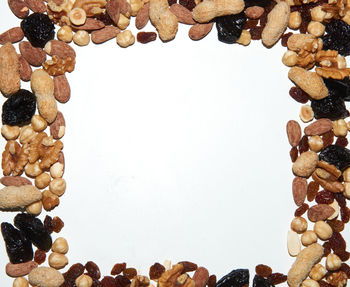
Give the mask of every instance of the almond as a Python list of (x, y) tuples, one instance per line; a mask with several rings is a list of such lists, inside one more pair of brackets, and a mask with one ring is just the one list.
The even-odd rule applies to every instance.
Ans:
[(19, 62), (20, 66), (19, 67), (20, 77), (22, 81), (30, 81), (31, 76), (32, 72), (32, 69), (30, 65), (25, 58), (21, 55), (19, 55)]
[(124, 15), (125, 17), (129, 18), (131, 15), (131, 5), (127, 2), (129, 1), (123, 0), (119, 0), (120, 13)]
[(41, 66), (44, 61), (45, 63), (46, 57), (46, 55), (42, 48), (32, 46), (30, 42), (26, 41), (23, 41), (19, 43), (19, 49), (21, 54), (26, 60), (30, 65), (37, 67)]
[(95, 19), (91, 18), (87, 18), (85, 23), (84, 24), (79, 26), (75, 25), (72, 24), (71, 27), (76, 30), (79, 30), (92, 31), (101, 29), (105, 27), (105, 25), (102, 21)]
[(55, 121), (50, 125), (50, 133), (53, 137), (54, 139), (58, 139), (62, 138), (65, 132), (65, 120), (62, 113), (58, 111), (57, 114)]
[(20, 87), (19, 61), (18, 56), (14, 47), (11, 43), (7, 43), (0, 48), (0, 91), (6, 96), (10, 95), (18, 91)]
[(335, 211), (332, 207), (326, 204), (317, 204), (319, 205), (315, 205), (310, 208), (309, 207), (308, 214), (307, 214), (310, 221), (314, 222), (321, 221), (325, 220), (332, 215)]
[(251, 19), (259, 19), (264, 12), (265, 11), (263, 7), (257, 6), (253, 6), (246, 8), (245, 11), (246, 16)]
[(107, 13), (116, 25), (118, 24), (120, 13), (120, 9), (119, 0), (109, 0), (106, 5), (106, 9)]
[(18, 42), (22, 40), (24, 36), (24, 34), (21, 28), (19, 27), (15, 27), (8, 30), (1, 34), (0, 35), (0, 44), (2, 45), (8, 42), (13, 43), (14, 43)]
[(23, 18), (27, 17), (28, 13), (29, 13), (29, 9), (26, 5), (22, 0), (8, 0), (8, 3), (9, 7), (14, 15), (19, 18), (23, 19)]
[(106, 27), (100, 30), (94, 31), (91, 34), (91, 39), (93, 43), (98, 44), (103, 43), (107, 41), (116, 37), (119, 32), (120, 34), (120, 29), (114, 26), (106, 26)]
[(61, 152), (59, 154), (58, 160), (57, 162), (61, 163), (63, 166), (63, 172), (64, 174), (65, 166), (65, 159), (64, 154), (65, 153)]
[(209, 23), (207, 24), (196, 24), (191, 27), (189, 31), (189, 37), (193, 40), (199, 40), (203, 38), (210, 32), (212, 28), (214, 23)]
[(46, 12), (46, 5), (44, 1), (45, 0), (24, 0), (24, 1), (28, 8), (34, 12), (42, 13)]
[(65, 103), (69, 101), (71, 94), (70, 86), (68, 81), (65, 75), (61, 75), (53, 78), (54, 82), (54, 95), (55, 99), (61, 103)]
[(28, 262), (16, 264), (8, 263), (6, 266), (6, 274), (11, 277), (20, 277), (28, 275), (33, 269), (38, 267), (38, 263), (37, 263), (33, 261), (28, 261)]
[(175, 3), (176, 4), (171, 5), (170, 10), (178, 19), (179, 22), (185, 24), (194, 25), (196, 22), (193, 20), (191, 11), (190, 11), (185, 7), (179, 4)]
[(289, 121), (288, 121), (286, 129), (287, 131), (288, 140), (290, 144), (292, 147), (296, 147), (299, 143), (301, 138), (301, 128), (297, 121), (291, 120)]
[(207, 269), (203, 267), (199, 267), (195, 272), (192, 279), (194, 280), (195, 284), (196, 287), (205, 287), (208, 281), (209, 277), (209, 273)]
[(331, 120), (324, 118), (316, 121), (306, 127), (305, 127), (304, 131), (305, 135), (309, 136), (320, 135), (332, 130), (333, 126), (333, 124)]
[(51, 56), (56, 55), (61, 58), (64, 59), (70, 57), (75, 58), (76, 56), (76, 54), (74, 50), (71, 46), (64, 42), (57, 40), (51, 40), (45, 45), (44, 50), (47, 54)]
[(144, 5), (138, 12), (136, 17), (135, 24), (137, 29), (141, 29), (145, 27), (147, 24), (149, 20), (149, 8), (150, 4), (149, 2), (145, 4)]
[(308, 184), (306, 179), (304, 178), (299, 177), (295, 177), (293, 181), (292, 186), (293, 197), (294, 201), (297, 206), (301, 206), (304, 202), (307, 194), (307, 190)]
[(5, 176), (0, 179), (0, 183), (4, 185), (5, 186), (15, 186), (30, 185), (32, 184), (31, 181), (24, 177), (18, 176)]

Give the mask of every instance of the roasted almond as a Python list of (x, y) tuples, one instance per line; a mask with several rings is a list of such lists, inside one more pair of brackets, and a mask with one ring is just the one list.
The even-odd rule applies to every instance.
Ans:
[(24, 177), (18, 176), (5, 176), (0, 179), (0, 183), (4, 185), (5, 186), (15, 186), (30, 185), (32, 184), (31, 181)]
[(91, 18), (87, 18), (85, 23), (84, 24), (79, 26), (75, 25), (71, 25), (72, 28), (76, 30), (79, 30), (92, 31), (101, 29), (105, 27), (105, 25), (102, 21), (95, 19)]
[(172, 6), (171, 4), (170, 10), (178, 19), (179, 22), (185, 24), (194, 25), (196, 22), (193, 20), (191, 11), (190, 11), (185, 7), (179, 4), (175, 3)]
[(149, 2), (145, 4), (144, 5), (138, 12), (136, 17), (135, 24), (137, 29), (141, 29), (145, 27), (147, 24), (149, 20), (149, 8), (150, 4)]
[(257, 6), (253, 6), (246, 8), (245, 11), (246, 16), (251, 19), (259, 19), (264, 12), (265, 11), (263, 7)]
[(59, 111), (58, 110), (57, 115), (55, 120), (50, 126), (50, 133), (53, 137), (54, 139), (58, 139), (62, 138), (65, 132), (65, 120), (63, 114)]
[(322, 220), (325, 220), (332, 215), (335, 211), (332, 207), (326, 204), (319, 204), (311, 207), (309, 209), (307, 214), (310, 221), (315, 222)]
[(25, 3), (21, 0), (8, 0), (8, 3), (9, 7), (14, 15), (19, 18), (23, 19), (28, 16), (29, 10), (29, 9)]
[(47, 54), (51, 56), (56, 55), (59, 57), (64, 59), (70, 57), (75, 58), (76, 56), (76, 54), (74, 50), (71, 46), (64, 42), (57, 40), (51, 40), (45, 45), (44, 50)]
[(307, 188), (308, 184), (306, 179), (301, 177), (295, 177), (293, 181), (292, 186), (293, 197), (294, 201), (297, 206), (301, 206), (304, 202), (307, 194)]
[(8, 276), (16, 278), (16, 277), (20, 277), (28, 275), (33, 269), (38, 267), (38, 263), (37, 263), (33, 261), (28, 261), (28, 262), (16, 264), (9, 263), (7, 264), (5, 269)]
[(21, 28), (19, 27), (15, 27), (8, 30), (1, 34), (0, 35), (0, 44), (2, 45), (8, 42), (13, 43), (14, 43), (18, 42), (22, 40), (24, 36), (24, 34)]
[(29, 64), (36, 67), (40, 67), (42, 64), (46, 59), (46, 55), (42, 48), (32, 46), (30, 42), (26, 41), (23, 41), (19, 43), (19, 49), (22, 56), (26, 59)]
[(91, 39), (93, 43), (98, 44), (103, 43), (107, 41), (116, 37), (119, 32), (120, 34), (120, 29), (114, 26), (107, 26), (100, 30), (94, 31), (91, 34)]
[(207, 24), (196, 24), (191, 27), (189, 31), (189, 37), (193, 40), (198, 40), (202, 39), (210, 32), (212, 28), (214, 23), (209, 23)]
[(292, 147), (296, 147), (299, 143), (301, 138), (301, 128), (297, 121), (292, 120), (288, 121), (288, 122), (286, 127), (288, 139), (289, 142)]
[(309, 136), (320, 135), (332, 130), (333, 128), (333, 124), (331, 120), (324, 118), (322, 118), (312, 123), (306, 127), (305, 127), (304, 131), (305, 135)]
[(119, 20), (120, 14), (120, 9), (119, 0), (109, 0), (106, 5), (106, 9), (107, 13), (109, 16), (113, 21), (115, 25), (117, 25)]
[(61, 103), (65, 103), (69, 101), (71, 94), (70, 86), (68, 81), (65, 75), (59, 75), (61, 76), (56, 76), (53, 78), (54, 84), (54, 95), (55, 99)]
[(30, 81), (31, 75), (32, 73), (32, 69), (30, 65), (25, 58), (21, 55), (19, 55), (19, 67), (20, 77), (22, 81)]
[(205, 287), (208, 281), (209, 277), (209, 273), (207, 269), (203, 267), (199, 267), (195, 272), (192, 279), (194, 280), (195, 284), (196, 287)]
[(34, 12), (41, 13), (47, 12), (46, 11), (46, 5), (44, 1), (45, 0), (24, 0), (24, 1), (28, 8)]

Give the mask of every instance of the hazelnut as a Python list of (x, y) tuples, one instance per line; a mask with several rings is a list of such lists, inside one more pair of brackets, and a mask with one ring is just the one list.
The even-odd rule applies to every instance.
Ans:
[(326, 259), (326, 266), (327, 270), (331, 271), (335, 271), (339, 269), (341, 266), (342, 262), (340, 258), (335, 254), (332, 254), (332, 253), (328, 255)]
[(305, 123), (312, 121), (314, 117), (314, 113), (310, 105), (304, 105), (301, 107), (300, 114), (300, 119)]
[(49, 211), (53, 209), (57, 206), (59, 205), (59, 200), (58, 196), (54, 194), (49, 190), (44, 190), (42, 193), (42, 200), (43, 206), (46, 211)]
[(338, 137), (340, 136), (344, 137), (346, 136), (348, 132), (347, 123), (342, 119), (341, 119), (333, 122), (333, 129), (334, 135)]
[(125, 30), (129, 25), (130, 23), (130, 19), (125, 16), (122, 14), (121, 13), (118, 21), (117, 26), (117, 27), (121, 29), (121, 30)]
[(15, 279), (13, 283), (12, 287), (28, 287), (29, 285), (27, 280), (23, 277), (19, 277)]
[(304, 232), (301, 237), (301, 241), (304, 246), (308, 246), (312, 244), (317, 242), (318, 239), (316, 234), (315, 232), (311, 230), (308, 230)]
[(25, 167), (25, 174), (29, 177), (30, 177), (34, 178), (38, 176), (43, 172), (40, 167), (39, 164), (38, 160), (37, 162), (33, 163), (34, 164), (28, 163)]
[(302, 217), (296, 217), (292, 220), (291, 225), (291, 229), (296, 232), (300, 234), (301, 233), (305, 232), (307, 230), (308, 224), (306, 220)]
[(306, 279), (302, 282), (301, 287), (318, 287), (320, 286), (318, 282), (312, 279)]
[(322, 279), (326, 274), (327, 273), (327, 269), (322, 265), (318, 263), (319, 264), (314, 265), (309, 274), (310, 278), (314, 279), (312, 280), (318, 281)]
[(302, 22), (302, 20), (300, 12), (296, 11), (291, 13), (290, 14), (288, 25), (288, 27), (291, 29), (298, 29), (300, 26)]
[(51, 180), (50, 175), (47, 173), (43, 173), (39, 175), (35, 178), (35, 186), (40, 189), (42, 189), (46, 188), (49, 184)]
[(325, 27), (322, 23), (315, 21), (311, 21), (308, 25), (307, 30), (308, 32), (316, 37), (319, 37), (323, 35), (325, 31)]
[(64, 179), (62, 178), (54, 178), (50, 183), (49, 188), (52, 193), (58, 196), (62, 196), (64, 193), (66, 189), (66, 183)]
[(137, 16), (138, 11), (142, 8), (144, 4), (142, 0), (130, 0), (131, 12), (131, 16)]
[(20, 138), (20, 143), (23, 144), (28, 143), (34, 139), (34, 138), (37, 134), (33, 129), (31, 126), (25, 126), (21, 128), (20, 133), (19, 140)]
[(242, 31), (241, 35), (237, 41), (237, 43), (245, 46), (249, 45), (251, 41), (251, 35), (249, 31), (247, 30), (242, 30)]
[(289, 67), (295, 66), (297, 64), (298, 56), (296, 52), (288, 50), (288, 51), (285, 52), (282, 58), (282, 60), (283, 64)]
[(57, 38), (62, 41), (68, 43), (70, 43), (73, 39), (73, 33), (71, 27), (67, 25), (65, 25), (58, 30), (57, 34)]
[(73, 24), (78, 26), (79, 25), (83, 25), (86, 21), (86, 13), (84, 9), (80, 8), (73, 8), (69, 13), (69, 19)]
[(326, 13), (326, 12), (322, 10), (322, 6), (320, 5), (321, 6), (317, 6), (311, 9), (311, 17), (313, 21), (316, 21), (321, 22), (325, 19)]
[(57, 162), (51, 166), (50, 169), (50, 174), (52, 178), (61, 178), (63, 174), (64, 169), (64, 165), (61, 163)]
[(313, 136), (309, 137), (308, 141), (309, 147), (312, 151), (317, 152), (321, 151), (323, 148), (323, 141), (321, 137), (317, 135), (315, 136)]
[(40, 214), (42, 210), (42, 204), (41, 200), (38, 201), (33, 203), (27, 206), (26, 209), (27, 213), (31, 214), (36, 216)]
[(73, 41), (76, 45), (81, 46), (85, 46), (89, 44), (90, 40), (90, 36), (88, 32), (84, 30), (80, 30), (76, 32), (73, 37)]
[(52, 251), (58, 253), (62, 254), (66, 254), (68, 252), (69, 248), (68, 244), (66, 239), (62, 237), (58, 237), (54, 242), (52, 245)]
[(79, 276), (75, 281), (76, 286), (79, 287), (91, 287), (93, 282), (92, 278), (90, 276), (83, 274)]
[(47, 124), (46, 120), (39, 115), (34, 115), (31, 120), (31, 125), (35, 132), (40, 132), (46, 129), (47, 125)]
[(323, 221), (317, 221), (314, 226), (314, 231), (321, 240), (327, 240), (332, 236), (333, 232), (331, 227), (330, 226), (330, 225)]
[(135, 40), (134, 34), (133, 36), (131, 32), (132, 31), (127, 30), (118, 34), (116, 38), (117, 42), (118, 45), (124, 48), (125, 48), (134, 44)]
[(1, 128), (1, 133), (6, 140), (13, 140), (17, 139), (20, 133), (20, 130), (18, 126), (14, 126), (4, 125)]
[(57, 269), (61, 269), (65, 267), (68, 263), (68, 260), (66, 256), (62, 254), (54, 252), (53, 252), (49, 255), (48, 262), (50, 266), (51, 267)]

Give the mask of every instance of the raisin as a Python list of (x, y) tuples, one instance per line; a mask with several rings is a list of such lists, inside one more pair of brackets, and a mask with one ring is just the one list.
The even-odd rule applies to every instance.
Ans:
[(64, 227), (64, 223), (59, 217), (55, 216), (52, 220), (51, 226), (52, 224), (52, 229), (55, 233), (59, 233), (62, 229)]
[(104, 23), (106, 26), (113, 25), (114, 25), (114, 22), (113, 21), (108, 14), (109, 13), (103, 13), (96, 15), (95, 18), (100, 21)]
[(316, 203), (321, 204), (329, 204), (333, 203), (334, 199), (333, 193), (329, 191), (325, 190), (321, 190), (323, 191), (318, 192), (315, 198)]
[(216, 282), (217, 278), (216, 280), (216, 275), (210, 275), (208, 280), (207, 282), (207, 286), (210, 287), (214, 287), (216, 286)]
[(244, 27), (243, 28), (247, 30), (251, 29), (252, 28), (257, 26), (259, 22), (259, 20), (248, 19), (244, 25)]
[(335, 193), (334, 196), (335, 199), (338, 203), (340, 207), (345, 207), (346, 205), (346, 201), (344, 195), (341, 193)]
[(340, 210), (341, 218), (342, 222), (347, 223), (349, 222), (350, 218), (350, 211), (348, 207), (342, 207)]
[(184, 268), (183, 267), (182, 273), (185, 273), (194, 271), (198, 268), (197, 264), (187, 261), (180, 261), (182, 262), (178, 262), (178, 264), (182, 264)]
[(341, 249), (336, 249), (338, 250), (334, 250), (334, 253), (339, 257), (341, 261), (345, 261), (344, 262), (349, 260), (350, 256), (350, 253), (346, 251)]
[(102, 287), (115, 287), (117, 286), (114, 278), (110, 276), (105, 276), (101, 281), (101, 283)]
[(249, 270), (247, 269), (237, 269), (232, 271), (220, 279), (217, 283), (216, 287), (241, 287), (249, 284)]
[(327, 163), (335, 165), (338, 169), (343, 170), (350, 166), (350, 150), (346, 148), (339, 146), (333, 145), (331, 145), (321, 151), (319, 155), (319, 160), (329, 162)]
[(271, 1), (272, 0), (244, 0), (245, 4), (245, 7), (258, 6), (262, 7), (266, 7), (266, 6), (270, 5)]
[(312, 202), (315, 198), (319, 189), (319, 184), (314, 181), (312, 181), (308, 184), (307, 193), (307, 200), (310, 202)]
[(125, 268), (127, 269), (123, 270), (123, 275), (129, 279), (131, 280), (132, 279), (137, 276), (137, 272), (135, 268)]
[(195, 1), (193, 0), (179, 0), (179, 4), (183, 6), (189, 10), (192, 11), (193, 9), (196, 5)]
[(328, 241), (323, 244), (324, 252), (323, 257), (327, 257), (331, 252), (331, 245), (329, 241)]
[(349, 116), (349, 112), (347, 110), (343, 99), (339, 96), (335, 94), (330, 90), (329, 91), (328, 96), (324, 98), (319, 100), (311, 99), (311, 107), (314, 113), (314, 117), (317, 119), (323, 118), (327, 118), (333, 121), (339, 119), (343, 119)]
[(102, 283), (97, 279), (92, 278), (93, 282), (91, 286), (92, 287), (102, 287)]
[(273, 285), (269, 280), (262, 277), (263, 276), (255, 275), (253, 281), (253, 287), (273, 287)]
[(98, 266), (93, 262), (92, 261), (88, 261), (85, 265), (85, 269), (87, 270), (89, 276), (94, 279), (99, 279), (101, 276), (100, 270)]
[(350, 55), (350, 27), (348, 24), (341, 20), (334, 20), (334, 19), (327, 24), (326, 25), (326, 35), (322, 37), (323, 43), (323, 49), (326, 50), (337, 50), (340, 55), (346, 56)]
[(9, 223), (5, 222), (1, 224), (1, 231), (6, 245), (6, 249), (10, 262), (14, 264), (30, 261), (33, 259), (33, 252), (32, 245), (29, 239), (25, 236), (23, 232), (17, 229)]
[(111, 275), (117, 275), (124, 271), (126, 267), (126, 263), (118, 263), (114, 265), (111, 271)]
[(157, 37), (157, 34), (154, 32), (139, 32), (137, 35), (137, 41), (144, 44), (148, 43), (152, 41), (155, 41)]
[(308, 138), (307, 136), (303, 136), (300, 141), (298, 146), (299, 150), (300, 155), (301, 154), (309, 150)]
[(283, 283), (287, 281), (287, 276), (281, 273), (279, 273), (275, 272), (277, 273), (273, 273), (267, 278), (273, 285), (277, 285)]
[(332, 236), (331, 237), (328, 242), (333, 250), (340, 249), (345, 250), (346, 248), (346, 243), (344, 239), (341, 234), (337, 232), (333, 232)]
[(38, 249), (35, 252), (34, 257), (34, 261), (40, 265), (41, 264), (45, 262), (46, 258), (46, 252), (44, 250)]
[(50, 234), (45, 228), (43, 224), (39, 219), (32, 215), (24, 213), (21, 213), (16, 215), (14, 219), (14, 225), (24, 233), (32, 242), (35, 246), (47, 252), (51, 249), (52, 244), (52, 240)]
[(308, 102), (310, 98), (308, 94), (304, 92), (301, 88), (297, 87), (291, 87), (289, 91), (289, 95), (296, 101), (300, 103), (304, 104)]
[(323, 134), (322, 134), (323, 148), (325, 148), (331, 145), (332, 145), (332, 144), (334, 140), (334, 135), (333, 131), (328, 131), (330, 132), (327, 132)]
[(32, 117), (35, 113), (36, 107), (36, 97), (29, 91), (21, 89), (19, 91), (12, 95), (9, 99), (4, 102), (2, 109), (2, 121), (4, 125), (17, 125), (21, 126), (29, 123)]
[(346, 274), (349, 279), (350, 277), (350, 268), (348, 264), (344, 263), (342, 263), (340, 269), (340, 271), (342, 271)]
[(332, 220), (328, 220), (327, 222), (331, 227), (334, 233), (335, 232), (339, 232), (343, 231), (345, 226), (343, 222), (340, 220), (334, 219)]
[(297, 160), (298, 156), (298, 151), (297, 147), (293, 147), (290, 151), (290, 157), (292, 162), (295, 162)]
[(237, 41), (241, 35), (243, 28), (247, 18), (244, 12), (235, 15), (231, 15), (223, 16), (215, 18), (217, 31), (218, 31), (218, 37), (219, 41), (229, 44), (231, 44), (237, 42)]
[(320, 286), (321, 287), (335, 287), (325, 281), (323, 280), (319, 280), (318, 282)]
[(255, 269), (256, 274), (262, 277), (265, 277), (266, 278), (272, 274), (272, 270), (271, 267), (268, 266), (263, 264), (260, 264), (256, 266)]
[(259, 26), (255, 27), (254, 27), (250, 29), (251, 39), (254, 40), (260, 40), (261, 38), (263, 27)]
[(168, 5), (170, 6), (177, 3), (177, 0), (168, 0)]
[(287, 47), (287, 42), (290, 36), (294, 35), (292, 34), (294, 33), (291, 32), (283, 34), (283, 36), (281, 38), (281, 44), (283, 47)]
[(328, 90), (330, 90), (335, 94), (340, 97), (345, 101), (350, 101), (350, 79), (347, 77), (342, 80), (330, 79), (332, 78), (327, 79), (323, 79), (326, 86), (327, 86)]
[(34, 47), (39, 47), (43, 48), (47, 42), (53, 39), (55, 34), (54, 31), (55, 28), (53, 23), (48, 16), (48, 15), (40, 13), (34, 13), (25, 18), (21, 23), (21, 27), (25, 35), (30, 42)]
[(129, 279), (122, 275), (119, 275), (115, 277), (115, 279), (116, 287), (124, 287), (128, 286), (131, 282)]
[(309, 205), (305, 203), (303, 203), (300, 207), (296, 209), (294, 215), (295, 217), (299, 217), (303, 215), (309, 208)]
[(67, 270), (67, 272), (63, 274), (65, 281), (65, 282), (70, 283), (74, 283), (76, 279), (77, 278), (81, 275), (83, 274), (85, 267), (81, 263), (77, 263), (73, 265)]
[(335, 145), (342, 146), (342, 147), (346, 147), (348, 145), (348, 141), (346, 137), (340, 137), (342, 136), (338, 137), (335, 143)]
[(165, 267), (159, 263), (155, 263), (150, 267), (149, 274), (151, 280), (154, 280), (160, 278), (161, 276), (165, 271)]

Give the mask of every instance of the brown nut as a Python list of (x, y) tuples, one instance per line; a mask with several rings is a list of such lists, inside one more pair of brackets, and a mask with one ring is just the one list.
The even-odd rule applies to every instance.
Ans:
[(308, 246), (312, 244), (317, 242), (318, 238), (315, 232), (311, 230), (308, 230), (304, 232), (301, 237), (301, 241), (304, 246)]
[(302, 217), (296, 217), (292, 220), (291, 225), (291, 229), (296, 232), (300, 234), (306, 231), (308, 226), (308, 224), (306, 220)]
[(45, 172), (43, 173), (42, 173), (35, 178), (35, 186), (40, 189), (43, 189), (47, 187), (50, 183), (51, 179), (49, 174)]
[(295, 175), (296, 175), (300, 177), (304, 177), (308, 178), (315, 171), (318, 161), (318, 154), (312, 151), (308, 151), (301, 154), (294, 163), (292, 168)]
[(64, 179), (62, 178), (54, 178), (50, 183), (49, 188), (52, 193), (58, 196), (62, 196), (64, 193), (66, 189), (66, 183)]
[(19, 277), (27, 275), (31, 272), (30, 271), (37, 267), (38, 265), (36, 262), (32, 261), (28, 261), (28, 262), (16, 264), (8, 263), (6, 266), (6, 274), (11, 277)]

